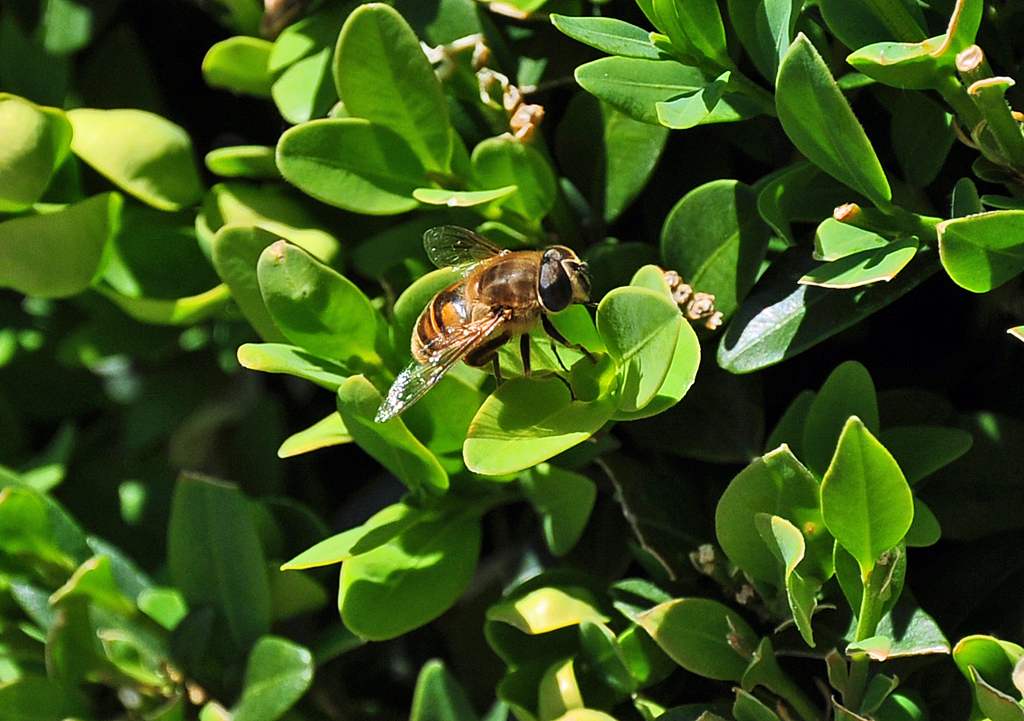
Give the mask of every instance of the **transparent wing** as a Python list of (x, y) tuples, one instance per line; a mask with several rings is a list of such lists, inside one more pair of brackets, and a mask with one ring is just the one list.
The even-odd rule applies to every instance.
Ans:
[(421, 398), (458, 362), (468, 354), (477, 344), (499, 328), (505, 318), (499, 313), (461, 327), (456, 331), (436, 338), (426, 347), (431, 359), (424, 363), (414, 361), (403, 370), (395, 380), (375, 417), (375, 422), (384, 422), (396, 416)]
[(478, 262), (508, 252), (473, 231), (455, 225), (444, 225), (427, 230), (424, 234), (424, 247), (429, 258), (437, 267), (442, 268)]

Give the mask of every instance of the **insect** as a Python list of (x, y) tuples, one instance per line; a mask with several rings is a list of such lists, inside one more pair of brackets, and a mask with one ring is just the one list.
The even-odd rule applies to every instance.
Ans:
[(437, 267), (462, 266), (463, 277), (437, 294), (425, 308), (416, 322), (411, 339), (412, 363), (398, 375), (374, 418), (382, 423), (393, 418), (418, 400), (461, 359), (472, 366), (483, 366), (491, 361), (498, 384), (502, 381), (497, 351), (514, 336), (520, 336), (520, 347), (525, 373), (530, 374), (530, 331), (539, 321), (550, 338), (565, 346), (585, 350), (564, 338), (551, 323), (546, 314), (560, 312), (573, 304), (589, 302), (590, 280), (588, 266), (569, 248), (558, 245), (536, 250), (512, 251), (500, 248), (471, 230), (449, 225), (429, 229), (424, 235), (424, 245), (428, 256)]

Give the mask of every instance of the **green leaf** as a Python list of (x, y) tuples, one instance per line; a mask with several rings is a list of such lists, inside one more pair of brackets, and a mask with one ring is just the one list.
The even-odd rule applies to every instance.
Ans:
[(281, 342), (287, 339), (274, 322), (261, 294), (257, 274), (257, 265), (262, 252), (269, 246), (278, 240), (278, 236), (259, 227), (224, 225), (213, 238), (212, 259), (218, 274), (227, 286), (239, 309), (263, 340), (270, 342)]
[(129, 598), (119, 587), (112, 572), (109, 558), (105, 556), (95, 556), (79, 566), (65, 584), (55, 591), (50, 600), (51, 605), (56, 605), (64, 598), (82, 597), (97, 606), (105, 608), (117, 614), (130, 617), (135, 611), (136, 605), (133, 598)]
[(874, 437), (859, 418), (852, 417), (845, 425), (832, 461), (824, 476), (821, 487), (821, 501), (822, 515), (829, 530), (836, 539), (857, 560), (863, 577), (871, 570), (882, 553), (896, 545), (908, 533), (913, 517), (913, 500), (909, 486), (892, 456)]
[(423, 518), (423, 512), (403, 503), (395, 503), (384, 508), (376, 513), (363, 524), (323, 540), (281, 566), (282, 570), (302, 569), (344, 562), (358, 555), (371, 551), (387, 542), (409, 527)]
[(78, 695), (61, 684), (42, 676), (26, 674), (7, 683), (0, 684), (0, 705), (5, 711), (5, 715), (8, 721), (47, 721), (71, 718), (87, 718), (88, 710)]
[(953, 661), (964, 676), (973, 683), (974, 677), (971, 669), (996, 688), (1006, 693), (1011, 693), (1015, 689), (1012, 680), (1015, 668), (1024, 654), (1024, 648), (1015, 643), (983, 635), (969, 635), (960, 640), (952, 650)]
[[(660, 124), (658, 103), (674, 101), (682, 96), (694, 96), (704, 91), (710, 81), (699, 69), (671, 60), (657, 60), (621, 57), (609, 57), (590, 62), (576, 68), (575, 75), (577, 82), (585, 89), (635, 120), (653, 124)], [(703, 122), (707, 123), (735, 121), (751, 117), (759, 113), (741, 95), (728, 93), (717, 102)]]
[(273, 45), (270, 41), (259, 38), (244, 36), (235, 36), (221, 41), (211, 46), (202, 62), (202, 72), (207, 85), (262, 98), (270, 98), (273, 79), (268, 71), (268, 64)]
[(207, 607), (214, 609), (226, 623), (231, 637), (238, 649), (247, 649), (270, 629), (270, 597), (264, 560), (253, 515), (247, 501), (234, 485), (186, 474), (179, 479), (173, 496), (168, 535), (168, 559), (171, 576), (192, 609)]
[(420, 202), (432, 205), (443, 205), (449, 207), (470, 207), (502, 200), (519, 190), (517, 185), (509, 185), (491, 190), (463, 191), (437, 188), (418, 188), (413, 191), (413, 197)]
[(432, 660), (424, 664), (418, 675), (410, 713), (409, 721), (477, 721), (477, 717), (464, 690), (440, 660)]
[(361, 118), (342, 118), (317, 120), (294, 127), (282, 134), (277, 147), (278, 165), (283, 176), (304, 192), (326, 203), (355, 212), (379, 215), (397, 214), (416, 208), (418, 204), (412, 191), (431, 184), (425, 168), (405, 139), (386, 127)]
[(373, 420), (382, 401), (382, 396), (363, 376), (354, 376), (339, 387), (338, 394), (338, 409), (349, 433), (360, 447), (379, 462), (416, 493), (443, 493), (449, 486), (448, 475), (434, 454), (415, 438), (398, 417), (384, 423), (377, 423)]
[(977, 704), (984, 716), (993, 721), (1024, 721), (1024, 709), (1015, 697), (1001, 692), (990, 685), (981, 677), (975, 673), (973, 678), (975, 686), (974, 691)]
[(757, 68), (766, 79), (773, 82), (777, 74), (779, 63), (793, 40), (793, 34), (802, 4), (799, 0), (728, 0), (728, 9), (731, 23), (748, 54)]
[(323, 357), (336, 359), (349, 368), (359, 369), (362, 364), (375, 365), (381, 363), (375, 349), (378, 320), (376, 310), (357, 286), (298, 247), (283, 241), (277, 241), (262, 252), (257, 269), (260, 288), (265, 303), (278, 328), (293, 343)]
[(724, 26), (717, 2), (713, 0), (689, 0), (685, 3), (674, 0), (652, 0), (652, 6), (656, 17), (660, 21), (657, 25), (668, 37), (674, 47), (678, 48), (686, 55), (706, 58), (713, 67), (732, 68), (733, 64), (727, 52)]
[(337, 90), (348, 114), (387, 128), (400, 136), (428, 171), (443, 174), (450, 174), (454, 147), (454, 131), (450, 123), (441, 85), (413, 30), (396, 10), (384, 4), (374, 3), (360, 6), (352, 12), (342, 29), (338, 42), (333, 68)]
[(285, 373), (309, 380), (333, 392), (347, 379), (351, 372), (346, 368), (313, 355), (293, 345), (269, 344), (243, 344), (237, 351), (238, 362), (244, 367), (269, 373)]
[(775, 261), (741, 305), (725, 333), (718, 350), (718, 361), (720, 366), (735, 373), (746, 373), (766, 367), (792, 357), (852, 325), (896, 300), (934, 274), (939, 267), (937, 253), (923, 247), (909, 265), (891, 282), (847, 290), (822, 289), (796, 283), (815, 263), (800, 250), (794, 249)]
[(977, 293), (987, 292), (1002, 285), (1018, 275), (1024, 270), (1024, 210), (1007, 210), (991, 212), (940, 222), (937, 227), (941, 260), (944, 267), (952, 280), (962, 287)]
[(223, 177), (244, 178), (259, 180), (271, 180), (280, 178), (280, 173), (277, 168), (274, 148), (269, 146), (256, 145), (225, 146), (212, 150), (205, 157), (204, 162), (209, 171)]
[(4, 149), (0, 161), (0, 213), (17, 212), (30, 206), (41, 198), (57, 169), (67, 156), (71, 146), (72, 127), (64, 113), (58, 109), (41, 107), (29, 101), (7, 93), (0, 93), (0, 127), (4, 128)]
[(313, 657), (309, 650), (286, 639), (273, 636), (264, 636), (256, 643), (248, 657), (241, 697), (231, 711), (233, 721), (274, 721), (279, 718), (300, 699), (312, 683), (314, 671)]
[(779, 716), (752, 694), (742, 689), (737, 689), (735, 701), (732, 708), (732, 714), (736, 721), (780, 721)]
[(77, 294), (89, 287), (100, 269), (103, 256), (118, 228), (123, 202), (121, 194), (113, 192), (94, 196), (52, 213), (15, 217), (0, 223), (0, 287), (9, 287), (26, 294), (47, 297), (65, 297)]
[(293, 434), (283, 441), (277, 452), (279, 458), (287, 458), (331, 446), (349, 443), (353, 440), (339, 413), (333, 412), (328, 415), (308, 428)]
[(871, 200), (877, 206), (884, 209), (891, 206), (891, 189), (870, 142), (835, 82), (827, 66), (807, 38), (801, 33), (784, 56), (777, 79), (776, 102), (780, 122), (792, 142), (809, 160), (834, 177)]
[[(290, 123), (297, 125), (316, 118), (323, 118), (338, 101), (336, 90), (330, 76), (330, 68), (333, 55), (332, 47), (320, 47), (316, 53), (302, 58), (285, 68), (272, 85), (271, 92), (274, 102), (283, 118)], [(272, 53), (270, 63), (274, 62)]]
[(195, 223), (199, 243), (206, 248), (208, 256), (212, 258), (215, 234), (225, 226), (255, 226), (297, 245), (326, 263), (340, 263), (341, 248), (338, 239), (324, 227), (302, 203), (303, 198), (282, 185), (268, 184), (258, 186), (245, 182), (233, 181), (214, 185), (206, 195)]
[(534, 224), (538, 224), (551, 210), (554, 204), (556, 189), (556, 179), (547, 159), (539, 150), (507, 134), (481, 141), (474, 149), (471, 157), (472, 171), (477, 183), (484, 188), (503, 189), (514, 185), (518, 190), (501, 202), (502, 206), (515, 212)]
[(594, 482), (585, 476), (543, 463), (521, 475), (520, 483), (528, 498), (542, 519), (546, 544), (553, 555), (562, 557), (574, 546), (584, 532), (596, 499), (597, 490)]
[(758, 637), (741, 616), (718, 602), (701, 598), (680, 598), (659, 605), (640, 615), (640, 623), (667, 654), (683, 668), (706, 678), (739, 682), (745, 673), (748, 661), (738, 649), (745, 649), (751, 654), (758, 645)]
[(284, 28), (276, 40), (268, 62), (268, 68), (271, 73), (280, 75), (273, 88), (273, 96), (280, 112), (291, 123), (301, 123), (315, 117), (323, 117), (338, 99), (330, 68), (340, 30), (352, 7), (350, 2), (322, 4), (318, 11), (309, 14)]
[(650, 32), (629, 23), (611, 17), (580, 17), (552, 14), (551, 21), (558, 30), (572, 38), (611, 55), (627, 57), (654, 59), (662, 58), (661, 52), (650, 43)]
[(137, 598), (137, 603), (140, 610), (155, 621), (166, 630), (173, 630), (182, 619), (187, 615), (188, 609), (184, 598), (177, 589), (170, 588), (150, 587), (141, 591)]
[(644, 408), (657, 394), (664, 382), (671, 364), (683, 321), (677, 305), (664, 295), (650, 289), (637, 287), (624, 287), (613, 290), (602, 299), (597, 311), (597, 328), (610, 354), (618, 367), (620, 376), (619, 403), (621, 410), (632, 411)]
[(708, 83), (698, 92), (681, 96), (675, 99), (656, 103), (656, 109), (659, 122), (666, 127), (673, 129), (688, 129), (707, 122), (715, 122), (714, 114), (727, 89), (731, 72), (727, 71)]
[(466, 466), (472, 471), (486, 475), (499, 475), (517, 472), (541, 462), (586, 440), (608, 421), (615, 409), (615, 401), (607, 396), (591, 402), (571, 401), (569, 390), (556, 378), (537, 379), (515, 378), (504, 384), (484, 402), (470, 426), (463, 451)]
[(763, 514), (758, 514), (755, 519), (760, 535), (772, 552), (784, 567), (784, 579), (787, 598), (794, 622), (805, 642), (811, 647), (815, 646), (811, 624), (811, 617), (817, 606), (816, 598), (823, 580), (805, 576), (796, 569), (805, 558), (806, 544), (800, 530), (785, 518)]
[(105, 110), (78, 108), (67, 112), (74, 130), (71, 147), (76, 155), (121, 189), (157, 209), (171, 211), (185, 208), (198, 202), (203, 191), (189, 135), (179, 126), (157, 115), (145, 111), (130, 109)]
[(342, 567), (339, 607), (345, 625), (360, 636), (373, 640), (383, 640), (399, 636), (423, 625), (447, 610), (458, 598), (473, 576), (480, 550), (481, 536), (479, 518), (473, 513), (452, 511), (426, 518), (405, 530), (382, 546), (346, 561)]
[(515, 593), (487, 609), (487, 620), (507, 623), (525, 634), (534, 635), (546, 634), (559, 629), (578, 625), (584, 622), (606, 623), (610, 620), (597, 608), (596, 603), (587, 589), (566, 585), (561, 587), (547, 586)]
[(803, 276), (799, 282), (805, 284), (838, 289), (853, 288), (877, 282), (892, 280), (916, 255), (919, 245), (917, 237), (911, 236), (889, 242), (884, 248), (859, 252), (823, 264)]
[(821, 222), (815, 232), (815, 258), (824, 261), (834, 261), (848, 256), (867, 251), (875, 251), (887, 247), (889, 243), (887, 239), (877, 234), (835, 219), (830, 217)]
[(661, 252), (667, 266), (679, 272), (680, 276), (697, 291), (710, 293), (715, 296), (715, 308), (728, 318), (753, 286), (768, 248), (767, 227), (758, 213), (756, 196), (749, 186), (735, 180), (718, 180), (702, 185), (686, 194), (674, 207), (667, 217), (661, 233)]
[(824, 580), (831, 576), (831, 549), (833, 542), (821, 516), (818, 483), (787, 447), (783, 446), (754, 461), (731, 481), (719, 500), (715, 516), (715, 525), (718, 542), (730, 560), (752, 577), (782, 587), (784, 578), (782, 566), (763, 541), (756, 522), (758, 514), (783, 517), (798, 528), (806, 538), (810, 550), (808, 562), (813, 561), (817, 569), (815, 575)]

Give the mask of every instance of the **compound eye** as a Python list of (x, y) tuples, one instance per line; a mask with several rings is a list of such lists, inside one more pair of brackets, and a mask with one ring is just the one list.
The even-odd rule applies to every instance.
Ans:
[(556, 313), (572, 305), (574, 292), (572, 281), (562, 263), (562, 253), (556, 247), (545, 251), (541, 263), (538, 293), (541, 304), (547, 312)]

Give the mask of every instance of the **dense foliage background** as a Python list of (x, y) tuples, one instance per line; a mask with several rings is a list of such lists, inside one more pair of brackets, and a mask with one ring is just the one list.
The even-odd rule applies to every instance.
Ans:
[[(21, 719), (177, 719), (506, 718), (825, 719), (1024, 719), (1024, 513), (1021, 271), (1024, 267), (1024, 138), (1018, 116), (1024, 5), (1014, 0), (607, 0), (403, 0), (373, 5), (327, 0), (262, 7), (254, 1), (13, 0), (0, 7), (0, 718)], [(419, 311), (454, 276), (429, 268), (421, 234), (445, 223), (475, 228), (508, 247), (567, 243), (591, 263), (595, 308), (574, 307), (555, 323), (598, 360), (565, 350), (573, 394), (544, 373), (559, 370), (540, 334), (533, 345), (539, 377), (494, 387), (489, 376), (459, 366), (401, 419), (372, 423), (379, 399), (408, 360), (408, 334)], [(714, 298), (724, 326), (693, 321), (663, 268)], [(503, 351), (503, 367), (515, 376), (517, 353)]]

